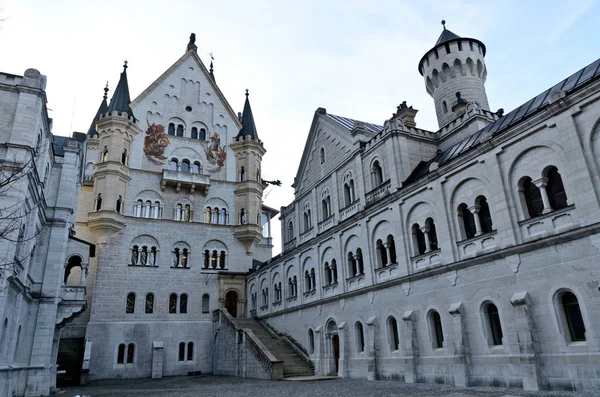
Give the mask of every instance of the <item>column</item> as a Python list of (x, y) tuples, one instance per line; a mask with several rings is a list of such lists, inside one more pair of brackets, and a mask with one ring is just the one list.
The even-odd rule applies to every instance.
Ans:
[(480, 206), (479, 205), (475, 205), (467, 209), (473, 214), (476, 228), (476, 231), (475, 236), (479, 236), (483, 234), (481, 225), (481, 221), (478, 215), (480, 210)]
[(543, 177), (537, 180), (531, 182), (539, 189), (543, 204), (543, 209), (542, 213), (544, 214), (552, 211), (547, 193), (546, 188), (548, 181), (548, 179)]
[(454, 375), (455, 385), (458, 387), (469, 387), (469, 355), (468, 350), (467, 335), (464, 324), (463, 311), (463, 306), (461, 302), (451, 304), (448, 310), (452, 318), (454, 341), (453, 339), (454, 355), (453, 359), (454, 363)]
[(413, 310), (409, 310), (404, 313), (402, 317), (405, 325), (404, 339), (406, 360), (405, 381), (407, 383), (417, 383), (417, 362), (419, 354), (417, 336), (414, 321), (415, 314)]
[(377, 380), (377, 358), (375, 341), (376, 327), (376, 316), (367, 319), (367, 333), (366, 348), (368, 356), (367, 375), (368, 380)]
[(81, 286), (85, 286), (86, 284), (86, 280), (88, 273), (88, 268), (89, 264), (87, 263), (82, 263), (81, 266), (81, 271), (80, 284)]
[(425, 248), (425, 253), (427, 253), (431, 251), (431, 246), (430, 241), (429, 230), (430, 230), (429, 226), (425, 225), (426, 226), (422, 226), (420, 229), (424, 234), (426, 249)]
[(383, 243), (383, 244), (385, 248), (386, 252), (387, 263), (383, 264), (383, 266), (387, 266), (391, 264), (392, 264), (391, 259), (390, 248), (388, 243), (387, 242)]
[(538, 348), (535, 335), (535, 327), (530, 310), (530, 300), (527, 292), (519, 292), (513, 294), (510, 301), (515, 310), (515, 326), (518, 337), (520, 357), (520, 371), (522, 375), (523, 389), (527, 391), (536, 391), (540, 390), (542, 384)]
[(311, 272), (309, 276), (311, 280), (311, 284), (312, 288), (311, 290), (316, 290), (316, 285), (315, 280), (316, 282), (315, 278), (316, 278), (314, 273)]
[(342, 378), (346, 378), (349, 376), (347, 368), (348, 364), (348, 357), (346, 350), (346, 336), (347, 322), (341, 322), (338, 326), (339, 350), (338, 375), (338, 376)]

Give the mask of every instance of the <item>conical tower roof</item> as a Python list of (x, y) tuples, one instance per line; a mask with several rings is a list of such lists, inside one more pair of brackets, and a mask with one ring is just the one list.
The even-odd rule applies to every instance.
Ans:
[(131, 103), (128, 86), (127, 76), (126, 71), (127, 67), (127, 61), (125, 61), (123, 72), (121, 73), (119, 81), (106, 112), (110, 113), (115, 110), (121, 113), (125, 112), (127, 114), (135, 119), (133, 112), (129, 105)]
[(95, 123), (99, 116), (107, 112), (108, 107), (107, 100), (107, 94), (109, 90), (108, 87), (108, 81), (107, 84), (105, 88), (104, 89), (104, 93), (103, 98), (99, 107), (97, 111), (87, 132), (87, 135), (91, 137), (92, 136), (97, 135), (97, 132), (95, 127)]
[(246, 92), (246, 98), (242, 116), (241, 121), (242, 127), (240, 131), (237, 136), (238, 138), (243, 137), (249, 135), (254, 139), (258, 139), (258, 135), (250, 104), (249, 99), (249, 94), (247, 89)]
[(443, 27), (443, 30), (437, 41), (435, 45), (437, 48), (437, 46), (446, 42), (451, 41), (455, 39), (460, 39), (461, 37), (449, 30), (445, 28), (445, 22), (443, 19), (442, 23)]

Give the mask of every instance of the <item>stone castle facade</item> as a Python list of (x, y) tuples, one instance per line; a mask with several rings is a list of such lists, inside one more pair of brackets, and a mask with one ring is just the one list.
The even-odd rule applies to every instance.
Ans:
[[(243, 112), (235, 113), (217, 86), (212, 64), (208, 70), (197, 55), (193, 34), (184, 55), (137, 97), (130, 100), (126, 63), (109, 102), (108, 87), (87, 133), (74, 133), (72, 138), (53, 136), (46, 108), (45, 77), (32, 68), (22, 76), (0, 74), (0, 125), (3, 180), (12, 173), (25, 175), (7, 188), (0, 182), (0, 209), (19, 207), (16, 218), (2, 219), (0, 282), (0, 395), (47, 396), (59, 379), (65, 382), (212, 373), (275, 379), (286, 375), (285, 365), (256, 338), (275, 329), (316, 374), (356, 378), (539, 389), (599, 390), (600, 372), (600, 272), (596, 263), (600, 246), (600, 138), (600, 59), (508, 113), (490, 110), (486, 92), (485, 45), (477, 39), (460, 37), (445, 28), (439, 39), (417, 64), (427, 91), (433, 98), (440, 129), (431, 132), (417, 127), (417, 110), (403, 102), (381, 126), (316, 110), (294, 184), (295, 201), (277, 211), (262, 204), (261, 160), (267, 152), (258, 134), (247, 94)], [(270, 219), (280, 214), (283, 252), (273, 258)]]
[(381, 126), (334, 115), (320, 107), (315, 113), (295, 182), (295, 201), (281, 209), (283, 252), (247, 277), (248, 316), (255, 316), (304, 345), (317, 374), (366, 379), (396, 379), (400, 381), (513, 387), (526, 389), (599, 390), (600, 363), (600, 270), (598, 266), (600, 243), (600, 162), (600, 59), (508, 113), (490, 111), (484, 84), (487, 76), (484, 44), (479, 40), (460, 37), (445, 28), (439, 39), (417, 64), (428, 93), (433, 97), (439, 125), (437, 132), (417, 128), (415, 117), (417, 110), (404, 104)]

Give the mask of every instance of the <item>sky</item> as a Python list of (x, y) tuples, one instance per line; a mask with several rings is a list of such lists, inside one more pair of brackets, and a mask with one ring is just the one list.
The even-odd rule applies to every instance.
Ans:
[[(460, 36), (479, 39), (486, 45), (487, 93), (492, 111), (502, 108), (507, 112), (600, 57), (600, 0), (519, 0), (484, 1), (462, 0), (387, 1), (323, 0), (284, 1), (266, 0), (242, 1), (174, 0), (166, 1), (144, 0), (0, 0), (0, 66), (0, 71), (20, 75), (28, 68), (35, 68), (48, 77), (47, 90), (49, 114), (54, 120), (53, 134), (70, 135), (72, 131), (87, 131), (100, 101), (106, 80), (114, 90), (124, 59), (129, 61), (128, 78), (132, 98), (136, 97), (184, 53), (191, 32), (196, 33), (199, 55), (207, 65), (213, 52), (216, 82), (236, 112), (243, 109), (244, 91), (248, 87), (258, 132), (267, 150), (262, 166), (264, 180), (282, 180), (282, 187), (267, 188), (265, 204), (278, 209), (292, 202), (294, 193), (292, 186), (315, 110), (321, 106), (331, 113), (381, 125), (403, 100), (418, 110), (417, 127), (433, 130), (438, 129), (433, 102), (417, 69), (418, 61), (435, 43), (442, 30), (441, 19), (446, 20), (446, 27)], [(276, 254), (281, 251), (280, 226), (277, 220), (272, 226)]]

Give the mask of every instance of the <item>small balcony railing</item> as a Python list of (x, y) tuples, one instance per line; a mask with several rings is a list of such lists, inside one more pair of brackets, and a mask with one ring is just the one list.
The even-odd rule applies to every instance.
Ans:
[(296, 238), (294, 238), (284, 243), (284, 251), (288, 251), (294, 249), (296, 246)]
[(210, 186), (210, 176), (205, 174), (179, 171), (164, 169), (161, 182), (161, 187), (163, 190), (168, 186), (174, 187), (179, 192), (180, 188), (189, 189), (190, 193), (194, 193), (195, 191), (199, 191), (204, 194), (207, 193)]
[(335, 218), (332, 214), (331, 216), (324, 220), (318, 223), (318, 232), (319, 234), (329, 229), (335, 225)]
[(380, 200), (389, 195), (390, 192), (391, 180), (387, 180), (386, 182), (374, 189), (367, 193), (366, 194), (366, 205), (368, 206)]
[(357, 200), (352, 203), (344, 208), (340, 209), (340, 221), (342, 221), (349, 218), (360, 211), (361, 209), (360, 201), (358, 200)]

